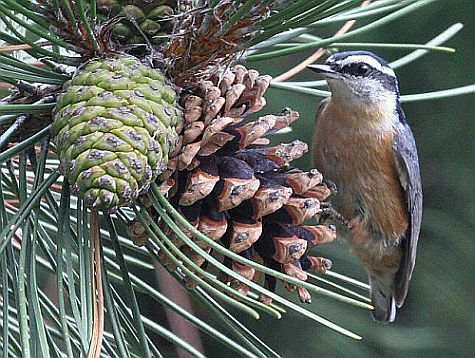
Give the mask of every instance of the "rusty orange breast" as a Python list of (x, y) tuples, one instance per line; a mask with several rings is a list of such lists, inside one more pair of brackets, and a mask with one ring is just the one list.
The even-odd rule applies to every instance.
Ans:
[(368, 226), (384, 235), (386, 239), (398, 239), (405, 234), (408, 226), (408, 215), (402, 188), (399, 181), (393, 150), (393, 127), (390, 118), (385, 118), (383, 109), (379, 108), (357, 107), (348, 112), (344, 106), (336, 105), (331, 100), (321, 112), (316, 124), (313, 153), (316, 167), (321, 170), (325, 177), (334, 182), (339, 189), (335, 199), (335, 204), (344, 216), (351, 219), (357, 216)]

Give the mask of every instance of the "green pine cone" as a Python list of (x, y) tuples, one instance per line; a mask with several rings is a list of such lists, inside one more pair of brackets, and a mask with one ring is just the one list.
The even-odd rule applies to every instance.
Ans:
[(175, 145), (178, 138), (175, 128), (182, 120), (180, 111), (177, 106), (177, 94), (167, 82), (162, 72), (142, 64), (134, 57), (122, 56), (116, 58), (94, 60), (83, 67), (64, 87), (64, 92), (58, 97), (53, 124), (54, 140), (64, 175), (75, 190), (79, 192), (88, 207), (111, 212), (121, 206), (129, 204), (142, 192), (165, 170), (168, 160), (168, 155)]
[(141, 0), (133, 1), (107, 0), (98, 1), (100, 14), (105, 17), (123, 16), (123, 20), (113, 25), (112, 30), (112, 39), (117, 42), (123, 45), (128, 45), (145, 44), (148, 40), (155, 44), (162, 44), (165, 36), (173, 31), (173, 21), (172, 16), (177, 2), (164, 0), (149, 0), (145, 1)]

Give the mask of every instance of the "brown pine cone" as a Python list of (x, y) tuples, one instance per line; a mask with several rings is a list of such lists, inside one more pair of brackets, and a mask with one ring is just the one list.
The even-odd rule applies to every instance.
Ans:
[[(261, 110), (265, 104), (264, 95), (271, 81), (271, 76), (260, 76), (257, 72), (238, 65), (232, 69), (215, 75), (211, 80), (199, 82), (196, 86), (187, 89), (181, 99), (185, 121), (181, 134), (181, 148), (176, 150), (167, 170), (160, 179), (162, 192), (168, 192), (169, 199), (194, 226), (214, 240), (219, 240), (232, 251), (247, 258), (255, 260), (298, 279), (306, 280), (305, 270), (323, 272), (331, 266), (330, 260), (307, 255), (310, 248), (333, 241), (336, 236), (335, 228), (322, 225), (306, 226), (304, 222), (319, 215), (321, 211), (321, 203), (327, 199), (331, 192), (323, 182), (323, 177), (315, 168), (307, 172), (291, 167), (290, 163), (307, 152), (307, 144), (297, 140), (291, 143), (269, 146), (269, 141), (266, 137), (288, 126), (300, 117), (297, 112), (287, 109), (278, 114), (261, 116), (254, 120), (249, 119), (249, 115)], [(250, 267), (225, 258), (226, 265), (247, 279), (254, 279), (256, 271)], [(206, 261), (179, 240), (174, 240), (176, 244), (200, 266)], [(310, 296), (307, 290), (287, 285), (288, 290), (296, 290), (302, 302), (310, 302)], [(248, 292), (248, 287), (225, 276), (220, 278), (229, 282), (242, 293)], [(265, 276), (265, 286), (273, 290), (276, 283), (273, 277)], [(205, 249), (211, 249), (197, 242)]]

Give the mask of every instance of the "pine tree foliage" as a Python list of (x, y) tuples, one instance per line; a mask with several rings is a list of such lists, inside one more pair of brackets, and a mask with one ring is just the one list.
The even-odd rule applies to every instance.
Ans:
[[(362, 339), (357, 334), (273, 291), (280, 280), (304, 302), (310, 301), (310, 292), (364, 309), (371, 309), (364, 284), (331, 270), (330, 260), (316, 256), (318, 245), (334, 240), (335, 231), (323, 223), (308, 226), (303, 219), (321, 216), (330, 192), (317, 170), (305, 172), (289, 164), (306, 152), (306, 145), (298, 141), (271, 146), (266, 136), (277, 135), (299, 117), (291, 108), (269, 116), (258, 113), (265, 105), (264, 95), (269, 86), (325, 97), (321, 81), (301, 82), (277, 81), (242, 66), (321, 47), (329, 52), (348, 47), (387, 47), (414, 51), (391, 64), (397, 69), (432, 51), (454, 52), (442, 44), (462, 29), (457, 23), (426, 44), (384, 44), (344, 42), (433, 4), (434, 0), (382, 0), (370, 2), (359, 0), (232, 1), (224, 0), (133, 1), (111, 0), (0, 0), (0, 81), (9, 91), (0, 102), (0, 342), (2, 357), (164, 357), (157, 335), (198, 358), (204, 355), (165, 326), (143, 315), (141, 303), (145, 296), (159, 306), (173, 310), (216, 341), (243, 357), (280, 357), (240, 322), (229, 309), (258, 319), (262, 313), (280, 319), (289, 309), (351, 338)], [(157, 262), (164, 266), (219, 323), (217, 328), (185, 310), (147, 281)], [(474, 85), (454, 89), (403, 96), (406, 101), (426, 100), (473, 92)], [(362, 24), (348, 32), (324, 38), (317, 36), (352, 19)], [(344, 287), (329, 279), (357, 288)]]

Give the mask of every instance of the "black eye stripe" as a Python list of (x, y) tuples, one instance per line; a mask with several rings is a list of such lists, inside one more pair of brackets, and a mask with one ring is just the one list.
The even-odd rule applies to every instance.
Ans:
[(369, 65), (365, 63), (350, 63), (341, 67), (341, 72), (357, 76), (364, 76), (368, 75), (372, 72), (376, 71), (374, 68)]

